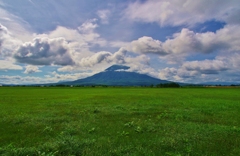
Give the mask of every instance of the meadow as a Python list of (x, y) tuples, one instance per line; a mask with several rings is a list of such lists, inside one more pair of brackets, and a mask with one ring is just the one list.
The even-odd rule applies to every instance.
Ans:
[(228, 155), (233, 156), (240, 155), (240, 88), (110, 88), (74, 88), (67, 87), (61, 88), (47, 87), (43, 88), (37, 87), (0, 87), (0, 155), (6, 156), (10, 155), (17, 156), (33, 155), (40, 156), (66, 156), (71, 155), (98, 156), (121, 156), (125, 155), (134, 156), (144, 155), (149, 156), (158, 156), (162, 155), (171, 156), (184, 156), (189, 155), (198, 156), (215, 156)]

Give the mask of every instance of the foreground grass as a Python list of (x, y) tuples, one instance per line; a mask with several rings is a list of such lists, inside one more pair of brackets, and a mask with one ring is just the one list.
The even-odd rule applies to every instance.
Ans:
[(188, 88), (168, 89), (146, 88), (29, 88), (6, 88), (2, 87), (0, 90), (0, 155), (39, 155), (43, 156), (60, 155), (134, 155), (166, 155), (170, 156), (197, 155), (240, 155), (240, 89), (212, 88)]

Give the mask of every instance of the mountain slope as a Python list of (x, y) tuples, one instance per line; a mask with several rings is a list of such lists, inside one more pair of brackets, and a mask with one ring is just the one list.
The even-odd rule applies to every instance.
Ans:
[(162, 83), (169, 83), (169, 81), (157, 79), (157, 78), (150, 77), (150, 76), (133, 72), (132, 72), (123, 71), (130, 68), (126, 66), (114, 65), (104, 70), (106, 71), (101, 72), (89, 77), (83, 79), (75, 80), (77, 81), (67, 82), (63, 84), (80, 85), (106, 85), (125, 86), (137, 86), (150, 85), (154, 85)]

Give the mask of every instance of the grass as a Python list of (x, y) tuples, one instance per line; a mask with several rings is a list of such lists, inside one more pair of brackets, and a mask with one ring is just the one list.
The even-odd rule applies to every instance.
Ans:
[(168, 156), (203, 155), (215, 156), (228, 155), (240, 155), (240, 88), (189, 88), (165, 89), (153, 88), (62, 88), (0, 87), (0, 155), (34, 155), (38, 156), (69, 155), (112, 155), (116, 156), (129, 155), (148, 155), (152, 156), (164, 155)]

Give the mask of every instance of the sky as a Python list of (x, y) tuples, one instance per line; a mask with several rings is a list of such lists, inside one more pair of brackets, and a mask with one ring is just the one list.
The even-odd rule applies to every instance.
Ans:
[(0, 0), (0, 84), (31, 84), (48, 83), (81, 79), (103, 71), (110, 66), (116, 64), (129, 66), (128, 71), (146, 74), (160, 79), (178, 82), (190, 83), (219, 82), (229, 82), (240, 83), (240, 0), (103, 0), (105, 1), (94, 0)]

